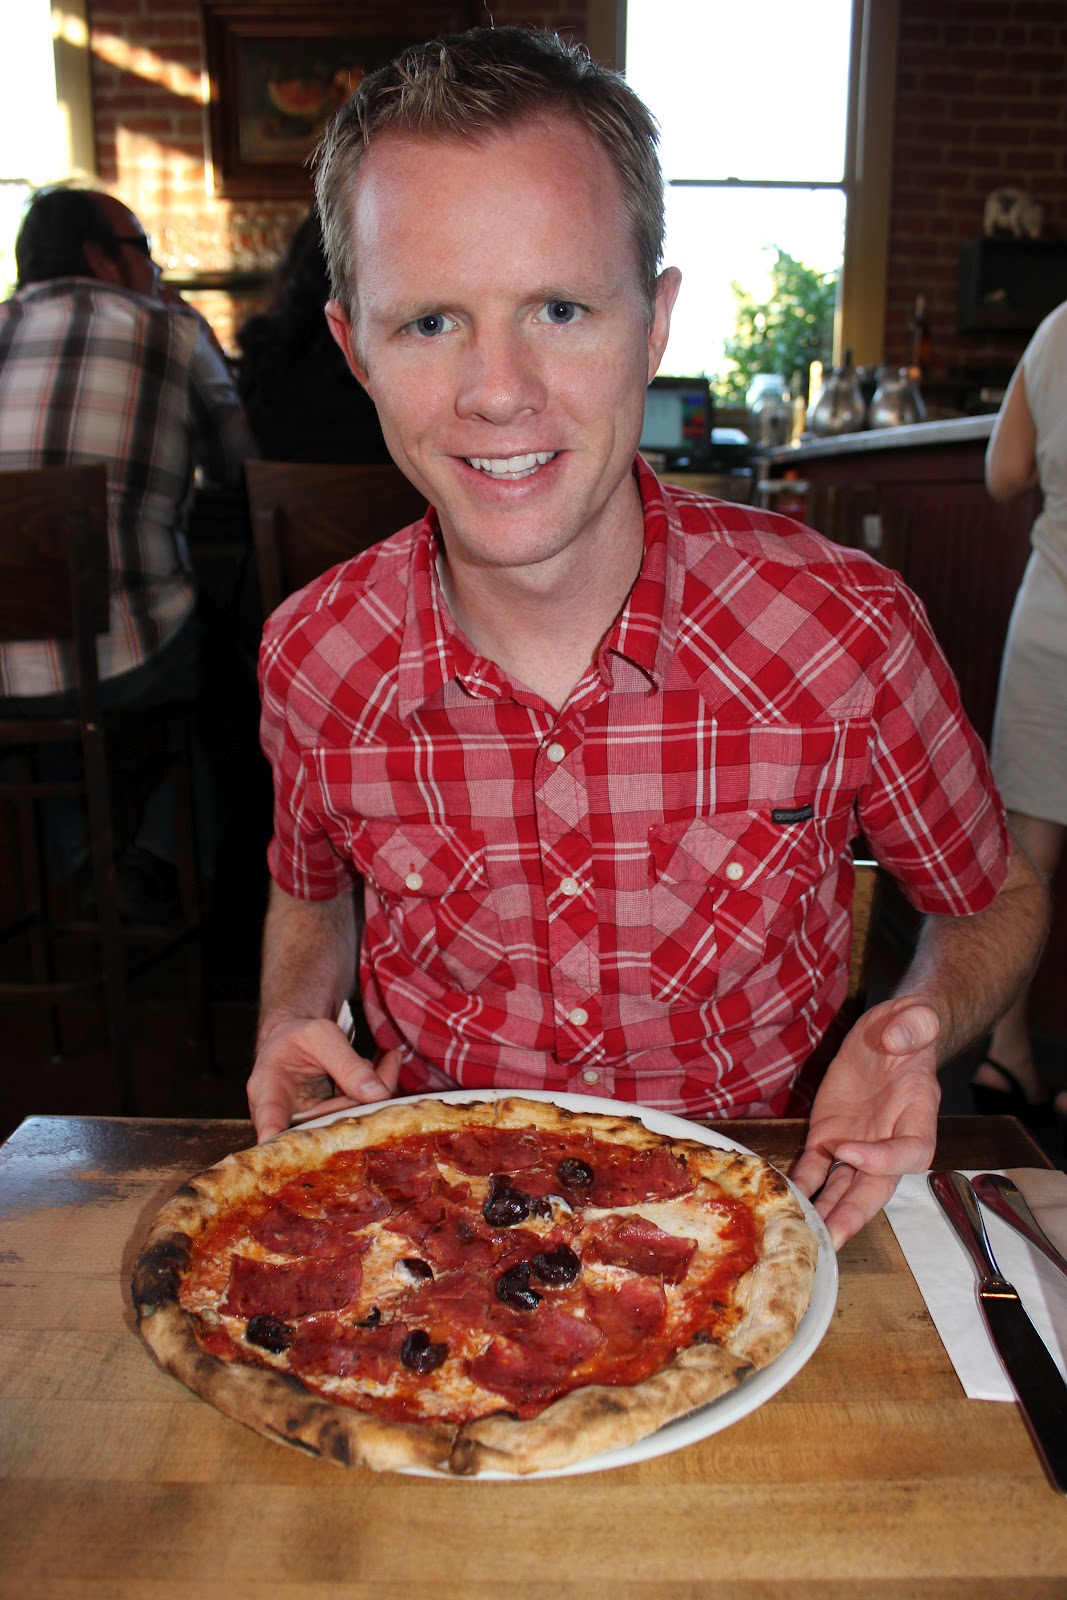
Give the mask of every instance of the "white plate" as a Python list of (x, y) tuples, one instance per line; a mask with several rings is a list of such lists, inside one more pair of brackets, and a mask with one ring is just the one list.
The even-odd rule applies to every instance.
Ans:
[[(836, 1254), (824, 1224), (809, 1200), (793, 1188), (818, 1243), (818, 1258), (810, 1303), (792, 1342), (772, 1363), (742, 1380), (738, 1387), (691, 1414), (630, 1445), (583, 1460), (563, 1468), (522, 1475), (524, 1480), (575, 1475), (627, 1466), (668, 1453), (707, 1438), (747, 1416), (781, 1390), (805, 1365), (819, 1346), (832, 1319), (837, 1297), (838, 1275)], [(574, 1094), (524, 1090), (462, 1089), (407, 1097), (409, 1103), (415, 1100), (437, 1100), (456, 1104), (514, 1097), (550, 1102), (573, 1112), (636, 1116), (649, 1129), (666, 1137), (692, 1139), (713, 1147), (753, 1154), (746, 1146), (695, 1123), (641, 1105)], [(367, 1115), (402, 1101), (392, 1100), (342, 1110), (299, 1124), (301, 1130), (323, 1126), (345, 1117)], [(476, 1478), (516, 1482), (516, 1474), (482, 1471)], [(439, 1478), (453, 1478), (448, 1472), (409, 1467), (409, 1474)]]

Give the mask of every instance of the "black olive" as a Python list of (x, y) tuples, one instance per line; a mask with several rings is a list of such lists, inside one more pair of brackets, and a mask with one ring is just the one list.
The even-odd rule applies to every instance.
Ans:
[(571, 1248), (564, 1244), (550, 1251), (536, 1254), (532, 1259), (532, 1271), (543, 1283), (559, 1286), (569, 1284), (576, 1279), (581, 1269), (580, 1259)]
[(483, 1207), (483, 1217), (490, 1226), (496, 1228), (508, 1228), (523, 1222), (530, 1215), (533, 1208), (531, 1197), (521, 1190), (512, 1186), (507, 1178), (496, 1175), (491, 1179), (489, 1194)]
[(496, 1281), (495, 1294), (500, 1301), (514, 1309), (524, 1311), (533, 1311), (540, 1302), (541, 1296), (529, 1287), (531, 1268), (529, 1261), (519, 1263), (505, 1271)]
[(293, 1341), (294, 1331), (291, 1326), (282, 1320), (270, 1314), (258, 1314), (249, 1319), (246, 1329), (246, 1338), (249, 1343), (265, 1349), (272, 1353), (278, 1354), (286, 1350)]
[(532, 1201), (532, 1209), (533, 1213), (540, 1218), (551, 1220), (553, 1213), (553, 1208), (551, 1200), (548, 1196), (543, 1196), (537, 1198)]
[(446, 1342), (432, 1343), (427, 1332), (422, 1329), (416, 1329), (408, 1334), (401, 1347), (400, 1358), (402, 1365), (411, 1370), (421, 1374), (429, 1373), (441, 1365), (448, 1355), (448, 1346)]
[(564, 1158), (557, 1167), (557, 1177), (564, 1186), (573, 1189), (580, 1189), (589, 1187), (594, 1182), (594, 1173), (592, 1168), (585, 1162), (579, 1158)]
[(434, 1276), (432, 1268), (428, 1263), (420, 1258), (412, 1258), (401, 1258), (401, 1264), (407, 1271), (411, 1277), (430, 1281)]
[(375, 1328), (380, 1324), (382, 1315), (379, 1306), (372, 1306), (366, 1318), (357, 1322), (356, 1326), (368, 1328)]

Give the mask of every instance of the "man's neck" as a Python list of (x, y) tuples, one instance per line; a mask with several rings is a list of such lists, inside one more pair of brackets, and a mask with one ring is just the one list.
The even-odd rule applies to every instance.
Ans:
[(450, 564), (444, 551), (437, 565), (444, 599), (454, 620), (480, 654), (491, 660), (504, 672), (560, 710), (595, 658), (598, 647), (619, 614), (639, 572), (643, 551), (643, 525), (639, 521), (607, 559), (595, 562), (573, 550), (535, 569), (468, 567)]

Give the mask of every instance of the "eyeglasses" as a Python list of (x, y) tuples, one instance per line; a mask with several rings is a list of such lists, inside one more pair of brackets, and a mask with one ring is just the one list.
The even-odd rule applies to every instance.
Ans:
[(127, 236), (112, 235), (115, 244), (126, 244), (138, 250), (147, 258), (151, 258), (152, 252), (152, 245), (150, 237), (144, 234)]

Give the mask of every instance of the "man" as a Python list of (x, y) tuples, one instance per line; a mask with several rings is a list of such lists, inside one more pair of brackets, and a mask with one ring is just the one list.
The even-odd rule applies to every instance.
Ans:
[[(224, 359), (203, 319), (178, 300), (164, 299), (146, 231), (128, 208), (111, 195), (58, 186), (32, 197), (15, 246), (20, 286), (0, 308), (0, 471), (100, 461), (107, 463), (111, 589), (110, 629), (97, 644), (104, 709), (139, 708), (196, 695), (199, 648), (194, 586), (185, 540), (185, 521), (196, 467), (209, 482), (239, 482), (242, 461), (256, 449)], [(120, 895), (133, 915), (174, 910), (173, 828), (168, 786), (162, 783), (149, 799), (136, 844), (120, 864)], [(61, 711), (72, 700), (71, 677), (62, 653), (48, 640), (0, 647), (0, 707), (7, 716)], [(61, 881), (73, 875), (87, 856), (84, 816), (77, 802), (54, 803), (46, 816), (46, 843), (52, 875)]]
[[(264, 743), (277, 792), (258, 1047), (248, 1095), (261, 1140), (333, 1090), (356, 1102), (453, 1085), (585, 1091), (697, 1115), (773, 1114), (842, 1001), (849, 934), (849, 839), (860, 832), (931, 919), (900, 995), (866, 1013), (831, 1064), (813, 1107), (808, 1145), (793, 1176), (818, 1202), (838, 1245), (881, 1208), (900, 1174), (929, 1164), (936, 1126), (937, 1067), (1001, 1010), (1041, 943), (1043, 892), (1022, 856), (1009, 852), (987, 764), (917, 604), (893, 574), (780, 518), (664, 489), (635, 454), (648, 384), (665, 349), (679, 273), (659, 270), (664, 211), (652, 118), (621, 81), (549, 37), (506, 28), (428, 45), (368, 79), (326, 135), (317, 188), (336, 298), (326, 309), (336, 338), (376, 402), (390, 453), (436, 509), (428, 518), (290, 599), (268, 624), (261, 661)], [(333, 1020), (352, 983), (356, 946), (352, 885), (366, 878), (366, 926), (360, 960), (364, 1005), (382, 1056), (374, 1064), (355, 1055)]]

